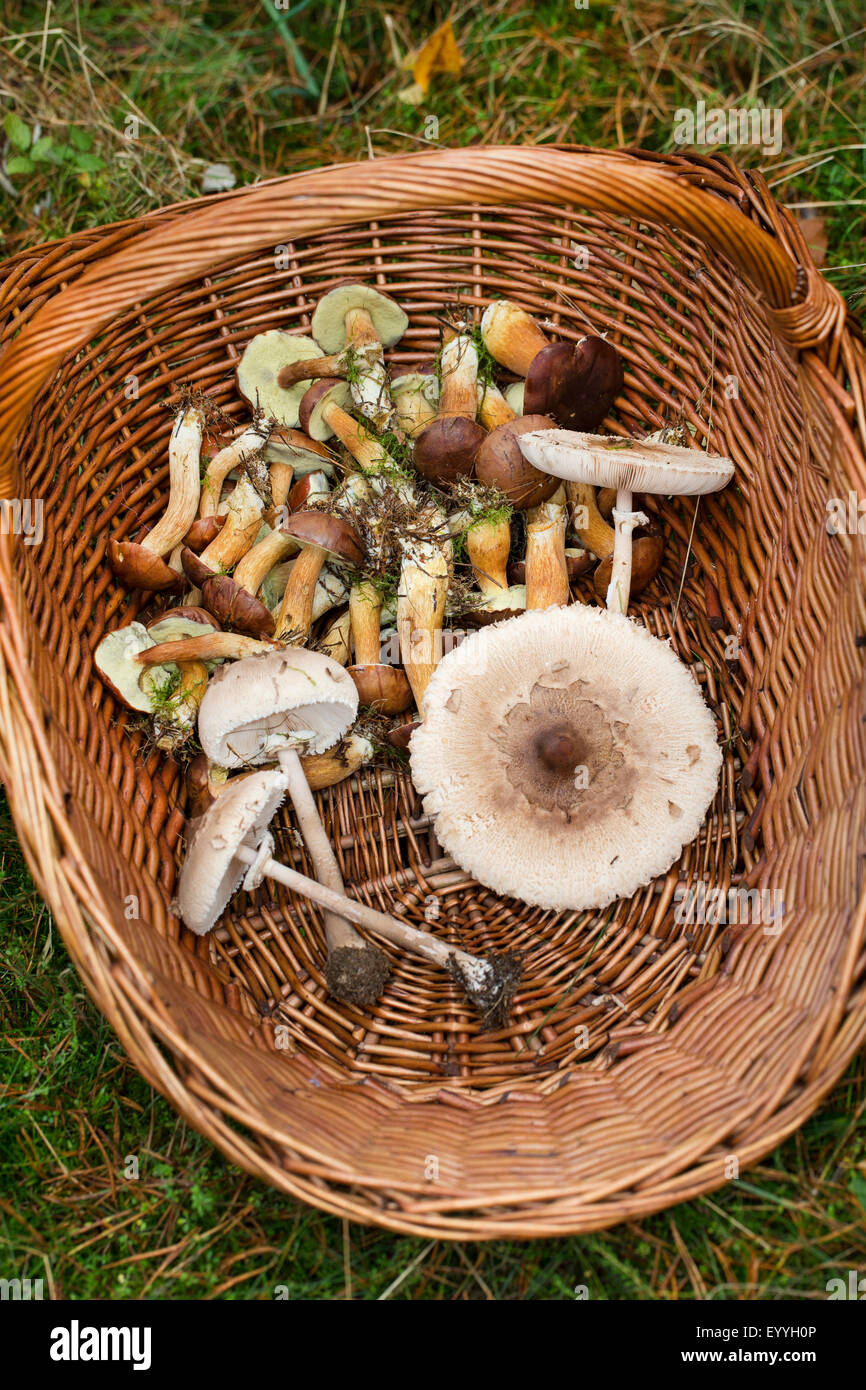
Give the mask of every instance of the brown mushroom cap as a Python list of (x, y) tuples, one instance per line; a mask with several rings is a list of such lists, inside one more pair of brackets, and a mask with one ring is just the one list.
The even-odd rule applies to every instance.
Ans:
[(256, 597), (229, 575), (217, 574), (206, 579), (201, 586), (202, 598), (207, 608), (224, 628), (257, 637), (271, 637), (275, 629), (275, 619), (266, 606)]
[(417, 471), (430, 482), (440, 487), (452, 485), (462, 476), (471, 475), (479, 450), (487, 437), (484, 428), (474, 420), (461, 416), (444, 416), (433, 420), (418, 433), (415, 440), (413, 462)]
[(210, 578), (217, 573), (206, 564), (188, 547), (184, 547), (181, 552), (181, 562), (183, 566), (184, 573), (191, 584), (199, 588)]
[(180, 593), (185, 588), (184, 577), (169, 566), (166, 561), (144, 546), (132, 541), (121, 541), (111, 538), (108, 544), (109, 561), (113, 572), (126, 589), (141, 589), (146, 591)]
[(314, 546), (325, 551), (331, 559), (360, 569), (364, 561), (364, 549), (357, 532), (347, 522), (336, 516), (314, 510), (302, 511), (291, 514), (282, 529), (285, 533), (293, 538), (302, 546)]
[(207, 517), (200, 517), (194, 522), (184, 537), (183, 543), (196, 554), (200, 554), (215, 538), (223, 528), (227, 519), (227, 514), (214, 514)]
[(474, 632), (442, 659), (426, 691), (423, 723), (411, 738), (411, 774), (445, 851), (489, 889), (544, 908), (583, 910), (626, 897), (668, 870), (686, 844), (698, 834), (718, 784), (721, 759), (714, 720), (690, 672), (669, 647), (623, 615), (577, 604), (541, 610)]
[(551, 421), (544, 415), (528, 414), (502, 424), (492, 430), (481, 445), (476, 462), (476, 474), (479, 482), (487, 486), (497, 486), (516, 508), (524, 509), (538, 505), (552, 496), (558, 485), (557, 480), (535, 468), (525, 460), (517, 442), (519, 435), (531, 431), (551, 428)]
[(359, 703), (363, 706), (371, 707), (386, 715), (397, 715), (411, 708), (414, 699), (410, 685), (403, 669), (385, 664), (355, 665), (347, 667), (348, 674), (352, 677), (358, 691)]
[(563, 342), (550, 344), (535, 356), (527, 374), (524, 392), (524, 411), (528, 414), (546, 414), (562, 427), (580, 431), (593, 431), (605, 418), (620, 392), (624, 381), (622, 359), (614, 347), (603, 338), (593, 336), (582, 339), (575, 345)]
[(299, 429), (277, 428), (271, 432), (263, 450), (264, 457), (267, 462), (283, 463), (291, 466), (297, 478), (314, 471), (333, 472), (334, 458), (330, 449), (324, 444), (311, 438)]
[(301, 427), (313, 440), (322, 442), (332, 437), (333, 432), (324, 419), (323, 412), (326, 405), (332, 403), (344, 410), (351, 411), (353, 407), (349, 381), (331, 377), (325, 377), (313, 383), (304, 394), (299, 404), (299, 418)]
[(287, 499), (287, 506), (290, 512), (304, 509), (314, 504), (312, 499), (326, 496), (331, 491), (327, 476), (323, 470), (314, 470), (305, 474), (295, 482), (289, 492)]
[(421, 727), (421, 723), (418, 719), (398, 726), (390, 730), (386, 736), (389, 743), (395, 748), (402, 751), (408, 750), (413, 734)]

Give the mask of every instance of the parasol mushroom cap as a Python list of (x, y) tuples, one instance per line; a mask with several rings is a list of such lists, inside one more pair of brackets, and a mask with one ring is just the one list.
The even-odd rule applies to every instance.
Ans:
[(721, 761), (714, 719), (690, 673), (667, 645), (621, 615), (579, 604), (534, 611), (473, 633), (442, 659), (426, 691), (423, 723), (414, 733), (410, 746), (412, 775), (442, 846), (465, 869), (492, 890), (549, 910), (596, 908), (631, 894), (668, 870), (684, 846), (698, 834), (717, 787)]
[(315, 441), (323, 442), (333, 436), (334, 431), (323, 416), (328, 405), (334, 405), (347, 412), (351, 412), (353, 408), (350, 384), (347, 380), (329, 377), (321, 379), (311, 384), (304, 394), (299, 407), (299, 418), (303, 430)]
[(339, 664), (322, 654), (305, 648), (295, 648), (242, 659), (223, 667), (210, 683), (200, 706), (198, 727), (200, 743), (209, 760), (229, 769), (271, 761), (289, 747), (309, 755), (323, 752), (339, 741), (355, 719), (359, 697), (353, 680)]
[(330, 450), (323, 444), (311, 438), (299, 429), (282, 428), (272, 431), (263, 450), (263, 455), (267, 463), (282, 463), (292, 467), (296, 478), (303, 477), (311, 472), (323, 470), (329, 474), (333, 472), (334, 458)]
[(253, 408), (278, 425), (290, 429), (298, 427), (300, 402), (310, 383), (307, 379), (287, 388), (281, 387), (277, 379), (283, 368), (298, 361), (321, 357), (320, 348), (312, 339), (273, 329), (257, 335), (247, 344), (237, 368), (237, 383), (239, 392)]
[(248, 873), (248, 865), (236, 856), (241, 845), (258, 853), (270, 843), (268, 827), (283, 801), (286, 789), (286, 778), (281, 770), (265, 770), (229, 783), (203, 814), (193, 831), (178, 882), (177, 901), (179, 914), (187, 927), (201, 936), (214, 926)]
[(526, 460), (539, 470), (565, 480), (641, 493), (684, 496), (700, 495), (715, 492), (726, 486), (733, 476), (734, 466), (731, 460), (670, 443), (585, 434), (555, 429), (530, 432), (519, 436), (519, 446)]
[(338, 353), (347, 344), (346, 317), (352, 310), (361, 309), (368, 313), (381, 343), (386, 348), (396, 343), (405, 333), (409, 320), (403, 309), (389, 296), (369, 286), (357, 283), (338, 286), (323, 296), (312, 315), (311, 331), (325, 354)]

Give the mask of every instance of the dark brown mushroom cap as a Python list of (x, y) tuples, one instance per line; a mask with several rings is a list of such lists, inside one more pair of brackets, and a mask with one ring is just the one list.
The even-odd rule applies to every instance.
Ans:
[(479, 482), (487, 486), (498, 486), (515, 508), (524, 509), (539, 505), (553, 495), (561, 481), (535, 468), (525, 460), (517, 442), (519, 435), (532, 431), (551, 428), (551, 421), (544, 415), (528, 414), (502, 424), (490, 432), (480, 448), (476, 464), (476, 474)]
[(403, 668), (380, 664), (358, 664), (346, 667), (357, 688), (360, 705), (371, 707), (385, 715), (398, 715), (412, 707), (414, 696)]
[(316, 510), (302, 511), (291, 514), (282, 527), (283, 532), (293, 538), (302, 546), (314, 546), (325, 551), (331, 559), (359, 569), (363, 566), (365, 555), (363, 546), (356, 530), (341, 518)]
[(390, 730), (386, 736), (389, 743), (394, 747), (405, 752), (409, 747), (412, 736), (417, 729), (421, 727), (421, 720), (416, 720), (409, 723), (405, 723)]
[(300, 510), (310, 505), (310, 499), (314, 497), (324, 497), (331, 489), (326, 475), (323, 470), (313, 470), (300, 477), (293, 485), (289, 492), (286, 503), (290, 512)]
[(560, 427), (583, 432), (592, 431), (603, 421), (623, 387), (623, 362), (617, 350), (603, 338), (592, 336), (580, 340), (575, 346), (568, 343), (553, 343), (536, 354), (527, 373), (524, 392), (524, 412), (549, 415)]
[(326, 397), (333, 391), (340, 397), (344, 397), (346, 389), (346, 384), (342, 379), (331, 377), (326, 377), (314, 382), (303, 395), (299, 407), (299, 422), (302, 431), (310, 435), (313, 413)]
[(217, 574), (206, 579), (201, 586), (202, 598), (205, 605), (223, 627), (229, 630), (241, 632), (256, 637), (271, 637), (275, 629), (274, 617), (263, 603), (229, 575)]
[(205, 581), (214, 576), (216, 572), (199, 559), (195, 552), (188, 547), (184, 547), (181, 552), (181, 561), (186, 578), (195, 586), (201, 588)]
[(480, 449), (487, 437), (485, 429), (479, 423), (463, 416), (445, 416), (434, 419), (419, 432), (415, 440), (413, 462), (417, 471), (430, 482), (440, 487), (452, 485), (462, 476), (470, 476)]
[(170, 567), (162, 558), (138, 543), (129, 541), (118, 541), (111, 538), (108, 547), (109, 562), (115, 575), (126, 589), (139, 589), (156, 592), (167, 592), (180, 593), (185, 586), (183, 577)]
[[(632, 566), (630, 588), (631, 597), (639, 594), (652, 582), (660, 567), (664, 551), (664, 541), (661, 535), (650, 535), (632, 538)], [(598, 564), (593, 576), (593, 587), (596, 595), (601, 601), (605, 601), (612, 571), (612, 556)]]
[(184, 537), (184, 544), (191, 549), (194, 553), (199, 554), (212, 542), (223, 528), (228, 514), (216, 515), (196, 519)]

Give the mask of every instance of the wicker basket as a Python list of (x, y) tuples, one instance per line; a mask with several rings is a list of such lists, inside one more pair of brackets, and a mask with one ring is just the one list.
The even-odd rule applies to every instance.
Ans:
[[(142, 1074), (235, 1164), (327, 1211), (401, 1231), (453, 1238), (560, 1235), (604, 1226), (716, 1188), (805, 1121), (866, 1034), (864, 848), (864, 549), (858, 534), (827, 534), (828, 499), (866, 497), (866, 352), (838, 294), (815, 272), (796, 228), (760, 180), (722, 159), (652, 157), (547, 147), (436, 151), (307, 173), (68, 238), (6, 262), (0, 301), (0, 496), (43, 499), (43, 543), (2, 540), (0, 766), (26, 857), (84, 982)], [(443, 859), (407, 776), (378, 771), (319, 796), (350, 892), (481, 951), (511, 947), (523, 953), (526, 973), (511, 1027), (484, 1034), (441, 971), (395, 955), (388, 991), (370, 1015), (335, 1004), (322, 988), (323, 930), (316, 912), (273, 886), (239, 899), (217, 933), (196, 940), (172, 917), (171, 898), (185, 825), (182, 770), (143, 749), (91, 671), (91, 652), (105, 631), (137, 616), (146, 598), (119, 590), (106, 561), (107, 540), (146, 527), (163, 507), (171, 414), (162, 407), (182, 383), (195, 382), (241, 421), (230, 369), (252, 334), (275, 325), (304, 328), (320, 292), (347, 276), (385, 285), (411, 315), (394, 360), (408, 363), (435, 352), (442, 311), (508, 294), (571, 338), (607, 329), (628, 363), (618, 427), (651, 428), (681, 413), (709, 448), (736, 460), (736, 484), (701, 503), (647, 499), (667, 534), (664, 567), (633, 613), (692, 666), (726, 740), (723, 776), (704, 831), (663, 880), (607, 913), (552, 915), (495, 897)], [(785, 904), (777, 921), (688, 921), (681, 888), (702, 881), (724, 891), (758, 890)], [(279, 853), (304, 865), (281, 819)]]

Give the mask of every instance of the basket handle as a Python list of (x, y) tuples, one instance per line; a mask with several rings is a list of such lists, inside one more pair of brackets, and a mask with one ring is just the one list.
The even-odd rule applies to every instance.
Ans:
[(722, 198), (691, 185), (671, 168), (625, 155), (518, 146), (435, 150), (319, 169), (248, 188), (180, 214), (128, 242), (116, 253), (95, 261), (71, 286), (51, 298), (33, 316), (0, 360), (0, 399), (4, 407), (0, 428), (0, 495), (9, 495), (15, 475), (14, 442), (39, 392), (68, 353), (92, 339), (115, 316), (152, 295), (206, 273), (215, 265), (273, 244), (287, 243), (341, 224), (377, 220), (389, 215), (464, 205), (570, 204), (590, 210), (677, 226), (723, 254), (763, 294), (771, 307), (789, 315), (796, 291), (798, 267), (777, 240)]

